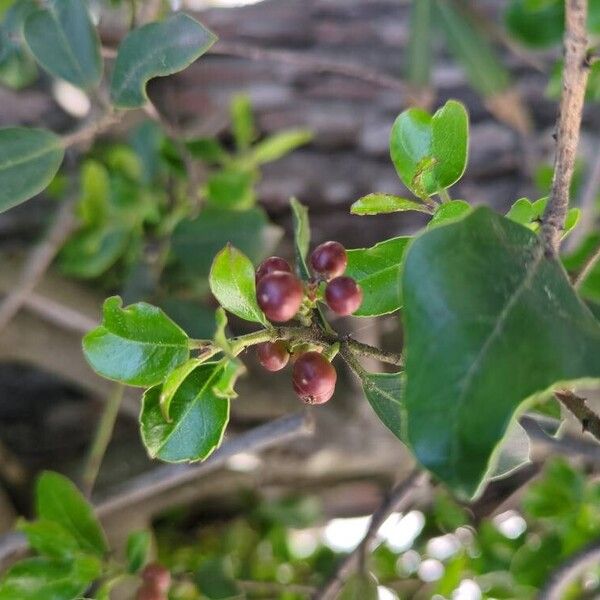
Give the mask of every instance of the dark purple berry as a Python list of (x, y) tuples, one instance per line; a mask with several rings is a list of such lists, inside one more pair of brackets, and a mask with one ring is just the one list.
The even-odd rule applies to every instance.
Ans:
[(285, 343), (281, 340), (273, 342), (265, 342), (257, 345), (256, 350), (261, 365), (267, 370), (273, 372), (279, 371), (287, 365), (290, 356)]
[(345, 248), (338, 242), (333, 241), (329, 241), (319, 245), (312, 253), (310, 257), (311, 266), (315, 272), (326, 279), (330, 279), (342, 275), (347, 267), (347, 256)]
[(295, 316), (301, 305), (303, 297), (303, 286), (299, 279), (291, 273), (279, 271), (275, 271), (264, 276), (258, 281), (257, 288), (257, 300), (260, 307), (263, 311), (268, 319), (273, 322), (286, 322)]
[(343, 316), (351, 315), (359, 308), (362, 302), (363, 296), (361, 288), (351, 277), (341, 276), (330, 281), (327, 285), (325, 292), (325, 299), (329, 307), (337, 314)]
[(293, 388), (300, 398), (307, 404), (322, 404), (328, 401), (334, 393), (337, 376), (335, 369), (329, 361), (321, 353), (314, 351), (310, 351), (301, 355), (294, 364), (293, 371)]
[(260, 264), (256, 270), (256, 280), (257, 284), (261, 278), (270, 273), (277, 271), (287, 272), (292, 273), (292, 270), (288, 262), (282, 258), (276, 256), (272, 256), (267, 258)]

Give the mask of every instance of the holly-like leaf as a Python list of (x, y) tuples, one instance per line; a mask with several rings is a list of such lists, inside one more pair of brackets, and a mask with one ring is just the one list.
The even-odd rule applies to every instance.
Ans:
[(471, 206), (464, 200), (454, 200), (440, 204), (427, 226), (429, 228), (455, 220), (463, 217), (471, 210)]
[(488, 472), (492, 456), (506, 433), (510, 423), (524, 406), (524, 401), (560, 382), (600, 377), (600, 325), (574, 292), (562, 267), (555, 259), (547, 257), (537, 236), (527, 229), (484, 208), (478, 208), (462, 220), (430, 230), (415, 240), (408, 251), (403, 272), (403, 285), (406, 343), (406, 390), (404, 402), (406, 408), (408, 440), (420, 462), (459, 494), (470, 497), (477, 493)]
[(64, 527), (58, 522), (46, 519), (40, 519), (32, 522), (21, 521), (17, 527), (26, 537), (30, 547), (42, 555), (50, 558), (61, 559), (69, 559), (82, 551), (76, 538)]
[(133, 532), (128, 536), (126, 548), (127, 566), (127, 571), (130, 573), (137, 573), (148, 561), (151, 542), (151, 536), (149, 532), (145, 530), (142, 530)]
[(366, 373), (361, 379), (362, 384), (365, 395), (373, 409), (384, 425), (401, 441), (405, 441), (405, 435), (403, 431), (403, 424), (405, 420), (404, 413), (404, 408), (402, 403), (403, 373)]
[(216, 36), (194, 19), (182, 13), (178, 13), (164, 21), (147, 24), (130, 32), (120, 44), (111, 83), (111, 97), (114, 105), (119, 108), (129, 109), (142, 107), (147, 102), (146, 85), (150, 79), (174, 74), (184, 69), (206, 52), (216, 41)]
[(63, 160), (64, 150), (60, 137), (46, 130), (16, 127), (0, 129), (0, 213), (21, 203), (36, 195), (49, 185), (56, 174)]
[(262, 164), (278, 160), (299, 147), (305, 145), (311, 141), (313, 136), (309, 130), (295, 129), (280, 132), (270, 136), (253, 146), (251, 155), (254, 162), (258, 164)]
[(357, 215), (369, 215), (384, 214), (396, 212), (415, 211), (430, 213), (431, 209), (424, 204), (420, 202), (400, 197), (395, 195), (382, 193), (373, 193), (361, 198), (352, 204), (351, 209), (351, 213)]
[(52, 75), (65, 80), (85, 90), (95, 87), (101, 79), (103, 65), (100, 50), (100, 39), (89, 15), (87, 3), (80, 0), (51, 0), (46, 7), (36, 11), (28, 16), (24, 25), (24, 37), (37, 62)]
[(104, 304), (102, 324), (84, 337), (83, 347), (86, 358), (94, 370), (104, 377), (130, 385), (146, 387), (162, 382), (166, 376), (172, 369), (185, 362), (189, 357), (188, 336), (162, 310), (149, 304), (142, 302), (123, 308), (121, 298), (115, 296), (107, 299)]
[(459, 180), (466, 168), (468, 149), (468, 115), (464, 105), (451, 99), (432, 116), (421, 108), (411, 108), (401, 113), (393, 124), (390, 139), (390, 155), (397, 172), (405, 185), (417, 196), (422, 198), (433, 195), (441, 189), (448, 188)]
[(195, 219), (182, 221), (175, 230), (172, 239), (173, 252), (187, 273), (205, 279), (209, 273), (214, 256), (229, 242), (248, 256), (255, 265), (271, 253), (282, 236), (282, 229), (270, 223), (264, 209), (256, 207), (248, 210), (235, 211), (211, 207), (206, 207)]
[(52, 472), (44, 472), (37, 481), (36, 490), (36, 509), (38, 517), (43, 520), (52, 521), (63, 527), (77, 542), (82, 551), (102, 557), (107, 553), (108, 547), (104, 533), (91, 507), (80, 492), (72, 482), (60, 474)]
[(81, 597), (92, 582), (99, 577), (101, 569), (100, 561), (96, 557), (90, 556), (79, 556), (72, 560), (64, 561), (42, 558), (31, 558), (19, 562), (9, 569), (0, 582), (0, 600), (73, 600)]
[(232, 246), (228, 244), (214, 259), (209, 277), (210, 289), (223, 308), (245, 320), (267, 324), (265, 317), (258, 305), (256, 297), (255, 271), (252, 262), (241, 252)]
[(229, 399), (215, 392), (227, 385), (232, 385), (231, 378), (235, 376), (227, 366), (225, 361), (201, 364), (187, 376), (175, 393), (170, 404), (171, 423), (164, 420), (160, 406), (161, 386), (155, 386), (144, 393), (141, 417), (141, 430), (143, 442), (150, 456), (168, 462), (187, 462), (204, 460), (220, 445), (229, 417)]
[(363, 301), (360, 307), (353, 315), (357, 316), (374, 316), (391, 313), (402, 307), (401, 291), (399, 281), (405, 251), (411, 237), (397, 237), (377, 244), (371, 248), (353, 249), (347, 251), (348, 263), (346, 274), (356, 280), (363, 289)]

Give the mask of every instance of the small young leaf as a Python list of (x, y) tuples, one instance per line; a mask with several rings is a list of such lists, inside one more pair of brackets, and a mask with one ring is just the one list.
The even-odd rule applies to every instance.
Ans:
[(535, 216), (532, 204), (530, 200), (526, 198), (520, 198), (513, 204), (505, 216), (511, 220), (522, 225), (528, 225), (535, 217)]
[(275, 134), (265, 139), (253, 146), (251, 155), (254, 162), (258, 164), (262, 164), (278, 160), (301, 146), (305, 145), (311, 141), (313, 137), (312, 132), (305, 130), (298, 129), (283, 131)]
[(165, 422), (160, 407), (161, 387), (157, 386), (146, 391), (143, 398), (141, 418), (141, 435), (150, 456), (168, 462), (191, 462), (205, 459), (220, 445), (229, 417), (229, 400), (215, 393), (215, 386), (222, 386), (228, 383), (227, 379), (231, 377), (231, 372), (222, 361), (201, 364), (187, 376), (175, 392), (170, 405), (171, 423)]
[(221, 163), (227, 160), (228, 154), (219, 141), (213, 138), (197, 138), (195, 139), (187, 140), (185, 144), (190, 153), (195, 157), (208, 163)]
[(348, 579), (341, 590), (337, 600), (377, 600), (379, 596), (377, 582), (374, 577), (370, 574), (357, 573)]
[(81, 196), (77, 206), (77, 213), (83, 224), (87, 226), (98, 225), (104, 222), (109, 210), (110, 181), (108, 171), (104, 165), (94, 159), (89, 159), (82, 164), (80, 176)]
[(404, 442), (406, 438), (402, 428), (405, 420), (404, 415), (404, 408), (402, 403), (403, 373), (367, 373), (362, 379), (362, 384), (365, 395), (373, 409), (384, 425), (399, 439)]
[(127, 571), (130, 573), (137, 573), (140, 569), (144, 567), (148, 560), (151, 542), (151, 536), (149, 532), (145, 530), (141, 530), (130, 533), (127, 540), (126, 552), (127, 560)]
[(242, 150), (246, 150), (250, 145), (256, 136), (255, 126), (251, 103), (249, 96), (242, 93), (234, 96), (231, 102), (230, 108), (233, 134), (237, 147)]
[(214, 259), (209, 277), (210, 289), (223, 308), (245, 320), (267, 324), (265, 317), (258, 305), (256, 297), (255, 271), (251, 261), (242, 253), (232, 246), (228, 244)]
[(352, 204), (351, 209), (351, 213), (357, 215), (372, 215), (406, 211), (417, 211), (426, 213), (430, 213), (431, 209), (424, 204), (420, 202), (400, 197), (395, 195), (380, 193), (372, 193), (361, 198)]
[(353, 314), (357, 316), (376, 316), (391, 313), (401, 308), (402, 302), (399, 280), (405, 251), (411, 238), (407, 237), (399, 237), (381, 242), (370, 248), (352, 249), (347, 251), (348, 265), (345, 274), (357, 281), (363, 290), (363, 302), (359, 309)]
[(40, 519), (32, 522), (22, 521), (16, 526), (27, 538), (30, 547), (35, 550), (40, 554), (50, 558), (63, 559), (67, 559), (71, 558), (82, 550), (76, 538), (64, 527), (60, 523), (46, 519)]
[(203, 596), (209, 600), (242, 600), (245, 596), (238, 586), (228, 562), (222, 558), (208, 558), (201, 563), (194, 576), (195, 582), (201, 591)]
[(143, 107), (147, 100), (145, 85), (152, 78), (170, 75), (183, 70), (208, 50), (216, 40), (216, 36), (194, 19), (182, 13), (178, 13), (163, 21), (151, 23), (134, 30), (127, 35), (119, 47), (111, 84), (111, 95), (113, 103), (117, 108), (128, 109)]
[(464, 217), (471, 210), (471, 206), (464, 200), (454, 200), (440, 204), (427, 226), (429, 228), (455, 220)]
[(507, 427), (526, 401), (557, 383), (600, 377), (600, 325), (576, 295), (561, 265), (546, 256), (538, 237), (526, 228), (483, 208), (477, 208), (461, 220), (426, 232), (412, 243), (406, 257), (403, 272), (403, 286), (406, 345), (406, 387), (403, 399), (406, 410), (408, 439), (419, 461), (460, 495), (472, 497), (478, 491), (490, 468), (495, 449), (505, 436)]
[(225, 168), (210, 175), (207, 180), (204, 191), (208, 201), (208, 205), (223, 209), (229, 209), (242, 210), (251, 208), (255, 203), (254, 185), (255, 179), (255, 174), (251, 171), (235, 168)]
[(393, 125), (390, 138), (390, 154), (395, 168), (403, 182), (417, 197), (431, 196), (441, 189), (450, 187), (460, 179), (466, 167), (468, 150), (468, 115), (465, 108), (460, 102), (450, 100), (432, 116), (420, 108), (411, 108), (400, 114)]
[(134, 386), (150, 386), (161, 382), (172, 369), (185, 362), (189, 358), (188, 337), (162, 310), (149, 304), (142, 302), (123, 308), (120, 297), (110, 297), (104, 303), (102, 324), (84, 337), (83, 347), (86, 358), (94, 370), (104, 377)]
[(536, 5), (528, 0), (511, 0), (505, 10), (504, 16), (507, 30), (518, 41), (533, 48), (544, 48), (561, 42), (564, 31), (564, 0), (557, 0)]
[(311, 277), (306, 260), (310, 245), (310, 226), (308, 214), (308, 209), (293, 197), (290, 201), (293, 216), (294, 236), (294, 241), (296, 264), (296, 269), (300, 278), (306, 281)]
[(51, 472), (44, 472), (37, 481), (36, 490), (36, 508), (38, 517), (43, 520), (54, 521), (74, 537), (82, 551), (103, 557), (108, 550), (107, 542), (101, 527), (91, 507), (80, 492), (72, 482), (60, 474)]
[(80, 598), (93, 581), (99, 577), (101, 570), (101, 562), (94, 556), (79, 556), (72, 560), (64, 561), (41, 558), (32, 558), (20, 561), (8, 570), (0, 582), (0, 600), (72, 600)]
[(196, 367), (200, 365), (203, 361), (197, 358), (192, 358), (175, 369), (168, 374), (162, 385), (159, 402), (162, 414), (166, 421), (171, 421), (169, 414), (170, 405), (173, 397), (183, 382)]
[(64, 154), (64, 149), (60, 138), (47, 130), (15, 127), (0, 129), (0, 213), (19, 204), (41, 192), (52, 180), (56, 174), (62, 162)]
[(103, 66), (100, 50), (100, 39), (89, 15), (87, 3), (80, 0), (53, 0), (46, 5), (48, 6), (29, 15), (25, 22), (24, 31), (25, 40), (39, 64), (55, 77), (61, 78), (85, 90), (95, 87), (101, 79)]

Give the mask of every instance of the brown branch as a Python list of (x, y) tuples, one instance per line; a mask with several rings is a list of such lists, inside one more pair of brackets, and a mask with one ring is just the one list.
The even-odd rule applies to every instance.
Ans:
[(537, 596), (538, 600), (561, 600), (564, 596), (571, 583), (579, 577), (584, 571), (597, 567), (600, 560), (600, 539), (588, 545), (558, 566), (550, 575), (546, 583)]
[(397, 511), (404, 511), (413, 499), (415, 491), (427, 481), (428, 476), (415, 468), (405, 480), (392, 489), (388, 498), (373, 515), (367, 532), (357, 548), (344, 559), (338, 567), (333, 575), (321, 590), (314, 596), (314, 600), (332, 600), (336, 598), (346, 579), (359, 567), (362, 556), (371, 551), (372, 547), (375, 543), (378, 531), (390, 514)]
[(554, 166), (554, 173), (549, 201), (543, 219), (542, 234), (546, 251), (554, 255), (558, 254), (561, 236), (568, 208), (570, 185), (574, 168), (589, 68), (587, 62), (587, 32), (586, 28), (587, 10), (587, 0), (566, 0), (565, 6), (566, 16), (566, 28), (564, 40), (564, 63), (562, 89), (557, 128), (557, 145)]
[(573, 282), (575, 288), (579, 288), (596, 265), (600, 260), (600, 243), (598, 245), (594, 252), (587, 258), (582, 267), (575, 278)]
[(600, 417), (591, 409), (587, 406), (586, 399), (579, 396), (568, 390), (557, 390), (553, 394), (581, 424), (583, 432), (588, 432), (600, 441)]
[(74, 229), (76, 222), (73, 212), (74, 199), (70, 199), (63, 202), (53, 223), (46, 235), (39, 244), (35, 246), (24, 264), (20, 278), (14, 289), (4, 299), (0, 305), (0, 332), (3, 330), (26, 302), (28, 297), (33, 291), (54, 259), (68, 237)]
[(72, 133), (68, 134), (62, 136), (62, 143), (65, 148), (75, 145), (92, 141), (96, 137), (101, 134), (120, 121), (124, 113), (117, 113), (109, 112), (97, 120), (91, 122), (87, 125)]

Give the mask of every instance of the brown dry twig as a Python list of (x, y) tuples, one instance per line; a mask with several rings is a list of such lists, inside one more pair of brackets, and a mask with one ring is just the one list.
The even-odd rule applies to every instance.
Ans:
[(564, 40), (564, 64), (562, 89), (557, 128), (557, 144), (554, 165), (554, 173), (549, 201), (543, 217), (542, 234), (546, 250), (549, 254), (558, 255), (561, 237), (568, 209), (570, 185), (574, 169), (586, 87), (589, 73), (589, 66), (587, 60), (587, 32), (586, 25), (588, 0), (567, 0), (565, 4), (566, 28)]
[(557, 390), (553, 394), (581, 424), (584, 432), (588, 432), (600, 441), (600, 418), (587, 404), (585, 399), (568, 390)]

